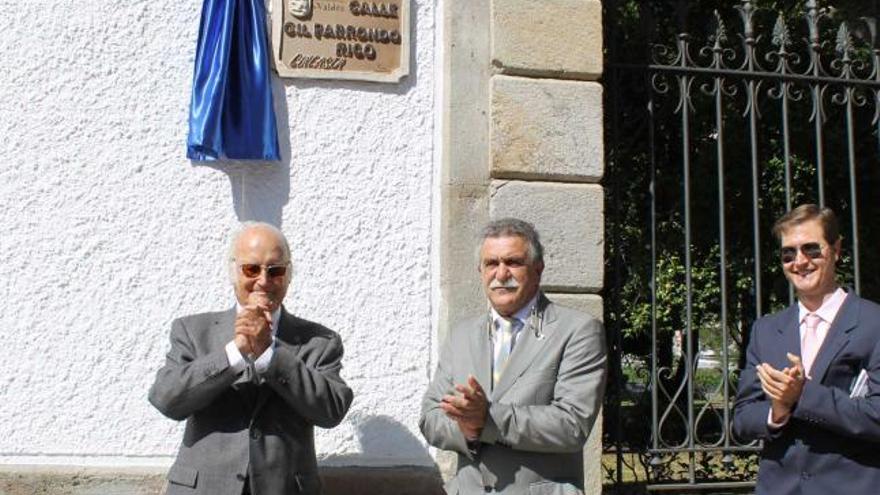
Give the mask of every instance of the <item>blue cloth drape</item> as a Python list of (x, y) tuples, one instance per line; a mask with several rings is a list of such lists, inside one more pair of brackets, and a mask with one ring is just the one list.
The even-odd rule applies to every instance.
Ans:
[(203, 161), (222, 159), (261, 160), (279, 160), (280, 156), (270, 80), (270, 64), (264, 0), (203, 0), (202, 12), (193, 79), (187, 147), (187, 158)]

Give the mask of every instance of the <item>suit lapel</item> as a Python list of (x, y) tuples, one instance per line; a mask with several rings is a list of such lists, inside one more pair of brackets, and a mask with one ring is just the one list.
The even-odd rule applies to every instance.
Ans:
[(798, 317), (799, 313), (799, 309), (797, 303), (788, 307), (781, 316), (777, 330), (782, 340), (782, 344), (779, 348), (779, 362), (773, 365), (781, 367), (779, 369), (790, 366), (790, 363), (786, 356), (787, 351), (802, 357)]
[(492, 386), (491, 365), (493, 354), (490, 337), (490, 324), (491, 320), (488, 316), (484, 319), (481, 319), (476, 330), (469, 334), (468, 348), (470, 355), (471, 366), (468, 368), (474, 371), (475, 377), (484, 390), (490, 390)]
[(520, 331), (513, 351), (510, 356), (497, 386), (492, 393), (492, 399), (496, 400), (504, 394), (529, 367), (537, 356), (541, 354), (541, 349), (548, 340), (548, 334), (552, 334), (555, 324), (556, 317), (555, 312), (545, 296), (541, 294), (538, 301), (538, 314), (543, 316), (536, 319), (532, 317)]
[[(279, 315), (279, 319), (278, 328), (275, 336), (276, 340), (284, 342), (294, 347), (296, 352), (300, 344), (294, 328), (294, 319), (282, 306), (282, 310)], [(253, 411), (252, 420), (260, 411), (272, 393), (272, 388), (264, 383), (256, 387), (257, 391), (257, 396)]]
[(209, 333), (211, 341), (211, 349), (214, 350), (224, 348), (234, 337), (234, 327), (236, 315), (236, 307), (232, 308), (222, 313), (218, 313), (216, 317), (212, 322), (213, 327)]
[(846, 345), (850, 339), (850, 332), (858, 325), (858, 310), (857, 297), (849, 293), (831, 325), (815, 359), (810, 373), (813, 379), (821, 382), (830, 364), (836, 356)]
[(279, 315), (279, 322), (278, 329), (275, 336), (277, 340), (281, 340), (290, 345), (297, 346), (299, 345), (299, 337), (296, 333), (294, 328), (295, 317), (290, 314), (282, 307), (282, 310)]

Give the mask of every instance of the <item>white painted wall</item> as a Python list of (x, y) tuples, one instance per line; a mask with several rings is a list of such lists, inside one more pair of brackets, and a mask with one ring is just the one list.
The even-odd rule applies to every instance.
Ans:
[(275, 79), (276, 107), (290, 128), (281, 127), (283, 164), (194, 166), (185, 157), (187, 110), (201, 1), (197, 0), (46, 0), (38, 2), (0, 0), (0, 263), (0, 331), (3, 353), (0, 363), (0, 463), (32, 462), (129, 465), (170, 462), (182, 435), (182, 426), (159, 415), (146, 400), (147, 391), (168, 347), (167, 335), (174, 316), (230, 307), (232, 296), (222, 261), (228, 235), (239, 220), (256, 219), (279, 223), (294, 248), (295, 276), (285, 305), (301, 316), (321, 322), (341, 333), (346, 347), (343, 374), (355, 391), (354, 405), (342, 426), (318, 434), (319, 455), (328, 464), (425, 464), (431, 462), (417, 429), (419, 399), (426, 385), (431, 357), (432, 178), (435, 161), (435, 0), (413, 0), (412, 74), (399, 85)]

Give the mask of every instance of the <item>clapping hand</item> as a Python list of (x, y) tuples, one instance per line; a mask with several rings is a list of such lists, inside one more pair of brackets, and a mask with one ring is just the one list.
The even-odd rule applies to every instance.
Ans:
[(779, 371), (765, 362), (756, 367), (757, 373), (762, 385), (762, 389), (771, 400), (772, 414), (773, 421), (777, 423), (785, 420), (800, 397), (806, 378), (802, 363), (799, 357), (790, 353), (786, 353), (791, 365)]
[(459, 384), (455, 385), (456, 394), (452, 395), (445, 395), (440, 404), (441, 409), (451, 418), (456, 421), (465, 438), (469, 440), (474, 440), (478, 438), (484, 426), (488, 412), (488, 401), (484, 390), (474, 376), (470, 375), (466, 385)]

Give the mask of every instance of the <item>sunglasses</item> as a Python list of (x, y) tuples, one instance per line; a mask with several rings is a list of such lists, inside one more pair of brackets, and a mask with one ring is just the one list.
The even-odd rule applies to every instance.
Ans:
[(817, 242), (810, 242), (797, 246), (786, 246), (781, 248), (780, 253), (780, 257), (783, 264), (791, 263), (797, 259), (798, 248), (805, 257), (811, 259), (817, 259), (823, 257), (823, 245)]
[(264, 269), (268, 277), (271, 278), (276, 278), (286, 276), (289, 264), (288, 263), (282, 264), (265, 265), (245, 263), (243, 264), (238, 264), (238, 268), (243, 276), (249, 278), (258, 278)]

